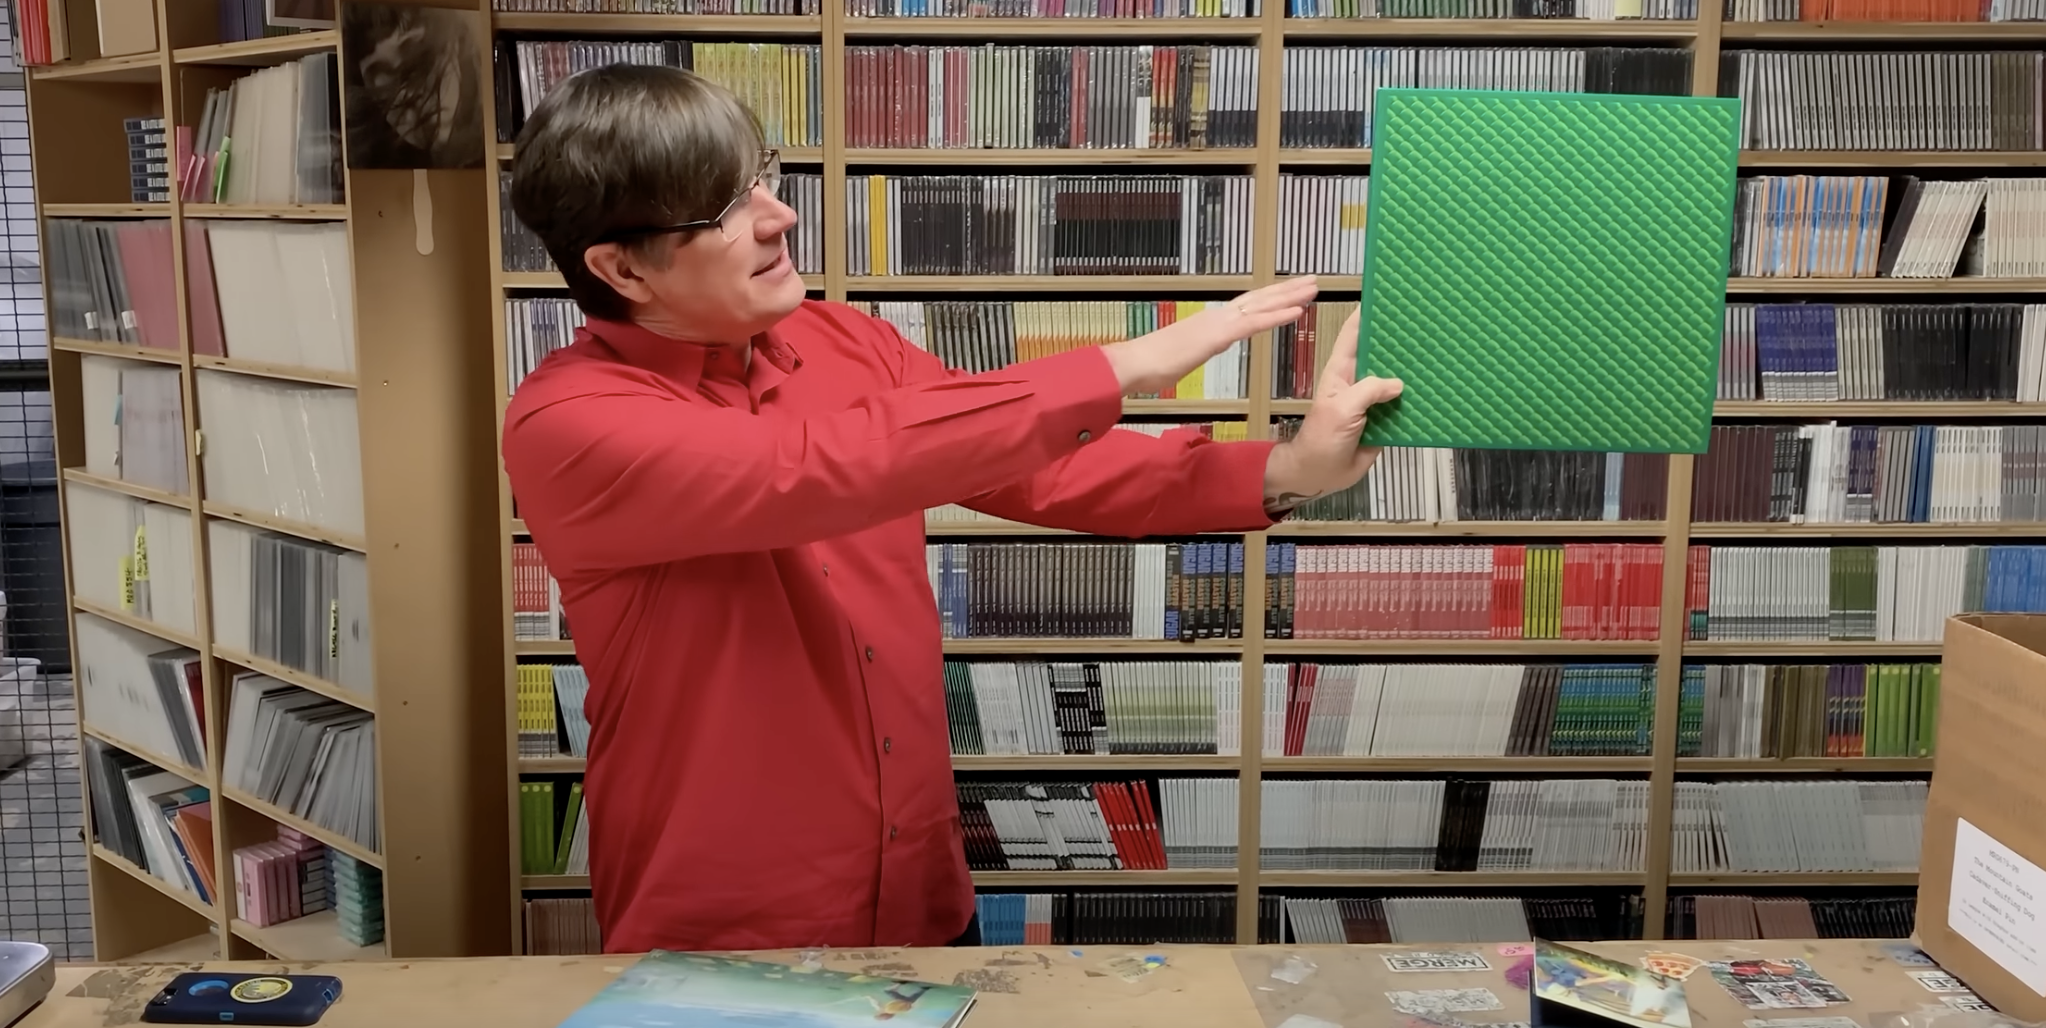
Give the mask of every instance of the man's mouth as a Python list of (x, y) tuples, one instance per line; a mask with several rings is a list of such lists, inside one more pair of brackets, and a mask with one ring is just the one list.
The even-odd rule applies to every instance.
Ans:
[(787, 261), (787, 252), (785, 248), (776, 253), (772, 259), (752, 273), (756, 277), (774, 272), (783, 266)]

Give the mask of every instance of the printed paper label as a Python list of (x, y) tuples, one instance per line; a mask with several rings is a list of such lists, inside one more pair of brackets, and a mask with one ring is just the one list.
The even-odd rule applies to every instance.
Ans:
[(1503, 1009), (1503, 1005), (1495, 994), (1487, 988), (1446, 989), (1386, 992), (1387, 996), (1393, 1007), (1403, 1013), (1416, 1014), (1455, 1013)]
[(1957, 1010), (1968, 1011), (1994, 1012), (1994, 1007), (1977, 995), (1971, 992), (1964, 995), (1956, 995), (1942, 996), (1941, 1001), (1946, 1005)]
[(1884, 944), (1883, 949), (1892, 961), (1902, 966), (1931, 967), (1937, 966), (1933, 960), (1914, 945), (1900, 943)]
[(1908, 976), (1929, 991), (1939, 993), (1958, 993), (1971, 991), (1965, 983), (1947, 972), (1936, 970), (1932, 971), (1916, 971), (1908, 972)]
[(2046, 913), (2046, 871), (1961, 818), (1957, 819), (1953, 866), (1947, 920), (1952, 929), (2037, 994), (2046, 998), (2046, 924), (2042, 924), (2042, 913)]
[(1403, 953), (1384, 954), (1382, 958), (1389, 970), (1396, 972), (1438, 972), (1483, 971), (1489, 970), (1490, 966), (1481, 954), (1474, 952), (1407, 952)]
[(1861, 1028), (1858, 1022), (1849, 1017), (1841, 1016), (1829, 1016), (1825, 1017), (1802, 1017), (1775, 1019), (1750, 1019), (1743, 1022), (1744, 1028)]

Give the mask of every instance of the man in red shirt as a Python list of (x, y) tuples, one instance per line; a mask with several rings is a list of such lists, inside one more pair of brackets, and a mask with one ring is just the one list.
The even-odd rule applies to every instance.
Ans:
[(941, 945), (961, 938), (974, 912), (951, 769), (938, 618), (926, 567), (923, 510), (950, 501), (1018, 521), (1114, 536), (1262, 530), (1295, 504), (1354, 484), (1376, 455), (1357, 444), (1368, 406), (1398, 394), (1394, 380), (1349, 381), (1356, 330), (1348, 325), (1303, 428), (1291, 442), (1214, 443), (1190, 431), (1153, 437), (1116, 429), (1123, 395), (1164, 389), (1238, 339), (1297, 320), (1316, 292), (1311, 278), (1261, 288), (1147, 336), (968, 375), (948, 370), (885, 323), (840, 304), (808, 301), (783, 241), (796, 215), (775, 198), (780, 166), (752, 118), (729, 92), (677, 69), (612, 65), (567, 78), (539, 104), (519, 138), (511, 197), (516, 215), (543, 240), (589, 323), (523, 380), (506, 414), (501, 447), (517, 506), (554, 576), (590, 682), (586, 797), (596, 912), (606, 951)]

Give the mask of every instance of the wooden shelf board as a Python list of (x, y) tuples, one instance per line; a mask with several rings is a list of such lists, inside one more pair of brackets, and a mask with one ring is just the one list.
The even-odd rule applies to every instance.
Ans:
[(2025, 418), (2046, 418), (2046, 404), (2003, 401), (1826, 401), (1804, 402), (1770, 401), (1718, 401), (1714, 407), (1714, 416), (1724, 418), (1812, 418), (1823, 419), (1865, 417), (1963, 417), (1975, 416)]
[(1945, 167), (1982, 167), (2001, 168), (2046, 166), (2046, 151), (1895, 151), (1742, 150), (1738, 165), (1749, 168), (1798, 167), (1870, 168)]
[(1667, 523), (1659, 521), (1460, 521), (1436, 522), (1308, 521), (1286, 521), (1267, 529), (1269, 535), (1298, 537), (1411, 536), (1490, 538), (1497, 537), (1660, 537), (1668, 532)]
[(121, 494), (145, 501), (190, 511), (193, 506), (191, 498), (150, 487), (95, 475), (76, 467), (64, 469), (62, 475), (66, 481)]
[(298, 205), (204, 204), (186, 204), (181, 210), (187, 218), (281, 220), (346, 221), (350, 215), (350, 208), (344, 204)]
[(1790, 886), (1912, 886), (1917, 884), (1917, 872), (1736, 872), (1698, 873), (1682, 872), (1669, 875), (1670, 886), (1751, 887)]
[(46, 217), (110, 218), (145, 218), (168, 219), (171, 214), (171, 205), (167, 203), (114, 202), (110, 203), (44, 203), (41, 208), (42, 215)]
[(213, 655), (219, 659), (291, 684), (367, 712), (375, 713), (375, 699), (318, 677), (259, 656), (216, 645), (212, 649)]
[(1696, 21), (1649, 19), (1599, 20), (1576, 18), (1508, 19), (1409, 18), (1314, 18), (1286, 17), (1283, 22), (1286, 38), (1433, 37), (1490, 37), (1568, 39), (1582, 38), (1662, 40), (1689, 39), (1697, 34)]
[(73, 352), (115, 357), (167, 364), (182, 365), (184, 360), (180, 351), (99, 341), (64, 338), (52, 338), (49, 343), (52, 349)]
[(512, 518), (509, 523), (509, 530), (512, 535), (531, 535), (523, 518)]
[(976, 536), (980, 535), (1025, 536), (1081, 535), (1068, 529), (1050, 528), (1000, 519), (979, 520), (925, 521), (925, 532), (926, 536)]
[(948, 655), (990, 654), (1057, 654), (1078, 653), (1230, 655), (1242, 652), (1242, 640), (1215, 639), (1184, 642), (1173, 640), (1137, 640), (1122, 638), (1066, 638), (1048, 639), (1026, 638), (990, 638), (986, 639), (951, 639), (943, 641), (943, 652)]
[(211, 778), (205, 771), (187, 764), (182, 761), (118, 737), (94, 725), (84, 724), (79, 727), (81, 732), (127, 753), (145, 760), (162, 770), (175, 774), (193, 784), (211, 787)]
[(359, 552), (366, 552), (366, 543), (361, 538), (324, 528), (270, 515), (258, 513), (214, 500), (206, 500), (203, 504), (203, 512), (208, 515), (321, 542)]
[(1011, 771), (1037, 773), (1052, 773), (1068, 771), (1235, 771), (1241, 766), (1241, 757), (1209, 754), (1165, 755), (1110, 754), (1090, 755), (976, 755), (956, 754), (951, 757), (955, 771)]
[(517, 766), (520, 773), (583, 773), (586, 768), (586, 758), (570, 756), (556, 756), (552, 757), (517, 757)]
[(1683, 773), (1749, 774), (1834, 772), (1839, 773), (1932, 772), (1934, 764), (1932, 758), (1792, 758), (1758, 759), (1681, 757), (1676, 760), (1676, 771)]
[(182, 889), (162, 879), (117, 853), (98, 843), (93, 843), (90, 848), (91, 855), (103, 863), (139, 881), (210, 921), (216, 920), (216, 913), (213, 905), (201, 899), (197, 894)]
[(1201, 415), (1244, 415), (1249, 412), (1249, 401), (1241, 399), (1223, 399), (1129, 398), (1123, 399), (1123, 410), (1125, 415), (1169, 414), (1182, 416)]
[(952, 37), (976, 39), (1027, 38), (1140, 38), (1161, 39), (1254, 37), (1260, 33), (1260, 19), (1182, 17), (1152, 18), (862, 17), (848, 17), (841, 20), (845, 37)]
[(1241, 292), (1254, 287), (1251, 276), (1158, 274), (1154, 275), (1106, 275), (1086, 276), (1030, 275), (954, 276), (851, 276), (844, 280), (848, 292), (902, 292), (962, 290), (981, 292), (1111, 292), (1118, 291), (1178, 294), (1199, 291), (1220, 291)]
[(1301, 886), (1322, 887), (1414, 887), (1439, 888), (1480, 887), (1546, 887), (1639, 886), (1646, 878), (1642, 872), (1570, 871), (1445, 872), (1427, 871), (1301, 870), (1267, 870), (1259, 874), (1260, 885), (1267, 887)]
[(1684, 642), (1683, 653), (1685, 657), (1720, 656), (1738, 656), (1762, 658), (1791, 657), (1815, 657), (1852, 659), (1875, 658), (1937, 657), (1943, 646), (1940, 642), (1820, 641), (1693, 641)]
[(1733, 294), (1818, 294), (1822, 293), (1929, 294), (2029, 293), (2046, 291), (2046, 278), (1990, 277), (1922, 278), (1749, 278), (1737, 277), (1728, 279), (1728, 293)]
[(343, 836), (339, 833), (292, 814), (235, 787), (222, 783), (217, 792), (237, 804), (276, 822), (295, 829), (382, 871), (385, 864), (382, 856)]
[(256, 377), (350, 388), (358, 386), (354, 372), (299, 367), (268, 362), (244, 360), (231, 357), (195, 354), (192, 361), (196, 367), (232, 372)]
[(1915, 44), (1936, 41), (2010, 41), (2046, 39), (2046, 22), (1951, 22), (1839, 21), (1751, 22), (1725, 21), (1720, 28), (1722, 40), (1806, 42), (1836, 40), (1895, 41)]
[(820, 34), (821, 18), (814, 15), (748, 15), (533, 13), (493, 12), (493, 27), (498, 30), (575, 32), (579, 39), (591, 34), (622, 33), (688, 34), (706, 38), (718, 35), (771, 35)]
[(203, 649), (202, 644), (195, 636), (83, 598), (74, 598), (73, 605), (76, 610), (110, 621), (170, 643), (196, 650)]
[(1506, 756), (1422, 756), (1398, 757), (1264, 756), (1261, 764), (1266, 773), (1316, 773), (1427, 772), (1541, 773), (1564, 774), (1587, 773), (1648, 773), (1654, 761), (1647, 756), (1594, 757)]
[(338, 49), (338, 30), (318, 30), (289, 35), (174, 49), (172, 55), (173, 62), (179, 64), (245, 66), (266, 66), (284, 63), (305, 55)]
[(1038, 886), (1108, 886), (1134, 888), (1169, 886), (1234, 886), (1239, 872), (1231, 867), (1222, 869), (1134, 870), (973, 871), (971, 875), (975, 886), (1008, 886), (1015, 887)]
[(565, 281), (559, 272), (515, 272), (499, 271), (496, 275), (500, 288), (507, 289), (566, 289)]
[(1693, 523), (1690, 533), (1691, 538), (1736, 538), (1756, 536), (1842, 538), (1929, 537), (1936, 538), (1973, 537), (2023, 538), (2046, 536), (2046, 523), (2028, 522), (1996, 523), (1871, 523), (1825, 524), (1751, 523)]
[(521, 879), (521, 889), (536, 890), (554, 889), (559, 890), (584, 889), (591, 888), (589, 875), (523, 875)]
[(1100, 148), (1056, 148), (1006, 149), (962, 148), (849, 148), (844, 152), (847, 165), (1028, 165), (1105, 167), (1151, 165), (1254, 165), (1258, 159), (1255, 148), (1182, 149)]
[(182, 964), (219, 960), (222, 956), (217, 935), (212, 930), (149, 950), (120, 958), (120, 963), (127, 964), (165, 963)]
[(229, 923), (234, 934), (281, 960), (296, 962), (320, 962), (385, 959), (388, 951), (383, 943), (365, 947), (353, 946), (339, 935), (338, 912), (331, 909), (280, 923), (259, 927), (237, 918)]
[(539, 640), (537, 641), (515, 641), (515, 652), (519, 655), (575, 655), (574, 641), (570, 640), (547, 641)]
[(1348, 639), (1268, 639), (1263, 643), (1267, 656), (1375, 655), (1456, 656), (1494, 655), (1565, 656), (1628, 656), (1651, 658), (1657, 653), (1659, 645), (1655, 640), (1630, 641), (1463, 638), (1417, 639), (1354, 640)]
[[(823, 151), (821, 147), (778, 147), (783, 164), (820, 164), (823, 160)], [(516, 154), (516, 143), (496, 143), (494, 147), (494, 155), (499, 161), (512, 160)], [(583, 18), (592, 17), (588, 15), (576, 15)]]
[(162, 57), (160, 50), (145, 53), (93, 59), (75, 62), (29, 68), (31, 77), (38, 81), (67, 79), (71, 80), (132, 83), (161, 83)]
[(1367, 148), (1281, 148), (1278, 159), (1281, 165), (1360, 166), (1371, 163), (1371, 150)]

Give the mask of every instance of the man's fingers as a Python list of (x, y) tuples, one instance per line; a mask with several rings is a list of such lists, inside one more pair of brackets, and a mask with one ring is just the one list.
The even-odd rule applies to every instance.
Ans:
[(1358, 342), (1358, 313), (1354, 309), (1342, 325), (1328, 360), (1324, 365), (1320, 381), (1317, 386), (1316, 395), (1332, 395), (1350, 387), (1353, 383)]
[(1338, 406), (1345, 414), (1354, 416), (1363, 414), (1372, 406), (1398, 397), (1403, 390), (1403, 382), (1399, 379), (1369, 376), (1349, 385), (1337, 394)]

